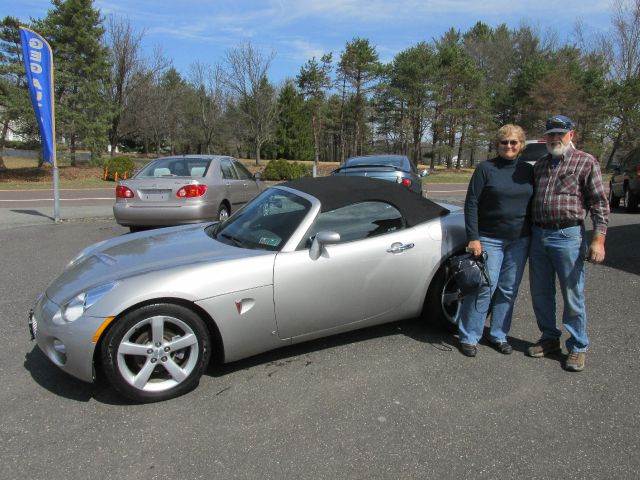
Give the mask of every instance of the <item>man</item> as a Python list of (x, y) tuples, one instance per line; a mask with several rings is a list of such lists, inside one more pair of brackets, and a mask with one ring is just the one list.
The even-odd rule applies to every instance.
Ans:
[[(586, 330), (587, 324), (584, 296), (584, 259), (597, 263), (603, 262), (605, 255), (605, 237), (607, 228), (609, 209), (598, 162), (594, 157), (575, 148), (572, 141), (575, 135), (573, 122), (566, 116), (558, 115), (547, 119), (545, 132), (548, 154), (536, 162), (534, 169), (534, 194), (532, 202), (532, 235), (530, 253), (530, 284), (533, 306), (539, 328), (542, 334), (540, 340), (527, 350), (528, 356), (541, 357), (549, 353), (559, 352), (561, 331), (556, 326), (556, 302), (555, 277), (557, 276), (564, 301), (563, 324), (570, 336), (565, 344), (569, 353), (564, 366), (568, 371), (582, 371), (585, 366), (586, 351), (589, 343)], [(587, 253), (584, 223), (587, 211), (592, 218), (594, 233)]]

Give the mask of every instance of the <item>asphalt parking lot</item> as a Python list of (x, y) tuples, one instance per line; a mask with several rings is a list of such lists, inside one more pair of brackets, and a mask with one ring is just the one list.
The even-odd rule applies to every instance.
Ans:
[(5, 327), (0, 343), (1, 478), (83, 479), (88, 478), (474, 478), (639, 478), (640, 466), (640, 337), (640, 214), (614, 213), (611, 218), (606, 265), (587, 267), (587, 301), (592, 344), (584, 373), (563, 372), (560, 357), (537, 359), (526, 358), (522, 352), (538, 337), (525, 278), (515, 310), (511, 340), (516, 352), (506, 357), (483, 345), (476, 359), (465, 358), (453, 347), (456, 339), (418, 320), (403, 321), (290, 347), (225, 366), (212, 366), (193, 393), (161, 404), (131, 405), (114, 395), (106, 385), (87, 385), (62, 373), (45, 358), (28, 338), (26, 315), (35, 298), (79, 250), (92, 243), (127, 232), (108, 218), (78, 218), (58, 224), (10, 225), (0, 229), (2, 280), (0, 287), (0, 321)]

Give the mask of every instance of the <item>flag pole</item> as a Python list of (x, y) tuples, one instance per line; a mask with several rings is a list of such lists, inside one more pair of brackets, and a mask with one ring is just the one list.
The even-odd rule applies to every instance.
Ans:
[(51, 84), (51, 93), (52, 131), (53, 131), (52, 140), (52, 150), (53, 164), (52, 173), (54, 200), (54, 207), (53, 211), (54, 217), (54, 223), (60, 222), (60, 203), (59, 180), (59, 174), (57, 162), (57, 149), (55, 119), (55, 101), (53, 92), (55, 92), (54, 83), (54, 72), (53, 53), (49, 44), (45, 40), (45, 43), (50, 52), (51, 60), (50, 76)]
[[(55, 122), (54, 75), (53, 52), (48, 42), (36, 32), (26, 27), (20, 26), (20, 35), (29, 92), (40, 131), (44, 162), (50, 163), (52, 167), (52, 173), (54, 200), (54, 222), (60, 222), (60, 209), (59, 174), (56, 151)], [(46, 47), (46, 56), (42, 47)]]

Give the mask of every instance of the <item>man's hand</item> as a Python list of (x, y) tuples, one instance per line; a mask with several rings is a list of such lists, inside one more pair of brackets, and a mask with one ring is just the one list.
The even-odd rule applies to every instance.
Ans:
[(592, 241), (589, 248), (588, 260), (595, 263), (600, 263), (604, 261), (605, 255), (605, 236), (600, 234), (594, 234)]
[(476, 258), (477, 257), (481, 256), (482, 252), (482, 246), (480, 241), (478, 240), (473, 240), (469, 242), (467, 248), (466, 246), (466, 251), (473, 254)]

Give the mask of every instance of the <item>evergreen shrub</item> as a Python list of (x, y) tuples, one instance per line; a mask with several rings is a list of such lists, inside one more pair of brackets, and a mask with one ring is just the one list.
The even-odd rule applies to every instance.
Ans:
[(118, 175), (118, 179), (130, 178), (135, 168), (134, 160), (129, 157), (125, 156), (119, 156), (115, 157), (112, 157), (106, 160), (104, 165), (105, 169), (105, 180), (114, 180), (116, 172)]
[(269, 161), (263, 172), (262, 177), (265, 180), (281, 181), (284, 180), (292, 180), (311, 175), (311, 172), (310, 168), (303, 164), (296, 162), (291, 162), (281, 159)]

